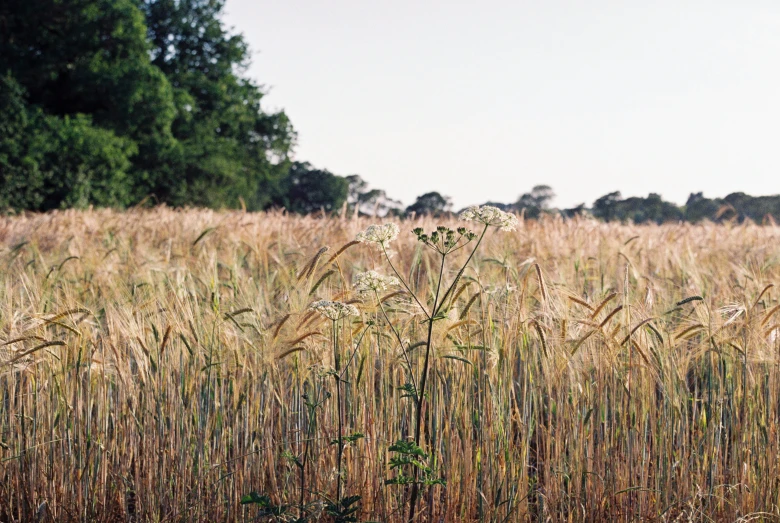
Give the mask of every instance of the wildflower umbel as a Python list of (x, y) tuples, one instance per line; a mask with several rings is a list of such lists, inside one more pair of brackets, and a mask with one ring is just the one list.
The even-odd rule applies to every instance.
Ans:
[(394, 223), (388, 223), (381, 225), (370, 225), (365, 231), (358, 233), (355, 240), (365, 243), (374, 243), (384, 248), (388, 247), (390, 242), (397, 238), (399, 231), (399, 227)]
[(400, 285), (400, 283), (397, 278), (389, 276), (384, 276), (372, 270), (366, 272), (357, 274), (354, 279), (354, 288), (359, 292), (383, 291), (390, 286)]
[(487, 206), (473, 206), (463, 211), (460, 215), (461, 219), (469, 221), (476, 221), (486, 225), (498, 227), (504, 231), (510, 231), (515, 230), (518, 221), (515, 215), (506, 212), (496, 207)]
[(335, 301), (320, 300), (311, 304), (309, 308), (318, 312), (329, 319), (335, 321), (350, 316), (355, 316), (359, 315), (358, 309), (353, 305)]

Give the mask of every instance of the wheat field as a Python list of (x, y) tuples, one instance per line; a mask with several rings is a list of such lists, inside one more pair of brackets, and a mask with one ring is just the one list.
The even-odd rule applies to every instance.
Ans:
[[(259, 507), (239, 501), (253, 491), (279, 505), (311, 504), (310, 520), (332, 521), (315, 503), (332, 496), (339, 476), (344, 493), (359, 496), (359, 521), (405, 522), (408, 488), (390, 484), (390, 445), (411, 435), (415, 406), (404, 393), (406, 360), (416, 372), (422, 366), (425, 319), (409, 293), (397, 288), (374, 301), (353, 291), (355, 274), (371, 269), (388, 274), (388, 265), (375, 249), (352, 240), (376, 219), (344, 216), (331, 218), (156, 208), (121, 212), (107, 210), (67, 211), (0, 218), (0, 521), (256, 521)], [(637, 226), (549, 218), (523, 222), (511, 233), (491, 229), (465, 271), (445, 317), (433, 323), (429, 387), (424, 398), (422, 441), (431, 468), (444, 483), (422, 489), (416, 521), (777, 521), (780, 517), (780, 292), (780, 228), (750, 224)], [(401, 221), (392, 261), (423, 301), (434, 295), (437, 262), (410, 230), (462, 225), (455, 216)], [(340, 300), (358, 307), (359, 315), (336, 324), (308, 309), (312, 301)], [(343, 381), (338, 402), (333, 387), (331, 345), (343, 346)], [(363, 435), (344, 445), (342, 474), (337, 464), (339, 418), (346, 432)], [(268, 520), (291, 521), (301, 514), (291, 509)], [(301, 488), (299, 465), (305, 452), (305, 488)], [(317, 398), (316, 423), (305, 403)], [(445, 282), (455, 279), (454, 270), (444, 270)], [(453, 256), (464, 263), (467, 251)]]

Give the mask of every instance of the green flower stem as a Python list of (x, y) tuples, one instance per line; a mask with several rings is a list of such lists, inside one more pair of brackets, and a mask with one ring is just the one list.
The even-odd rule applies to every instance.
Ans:
[(375, 290), (375, 295), (380, 309), (385, 319), (399, 343), (404, 359), (408, 368), (410, 377), (416, 392), (417, 390), (417, 384), (412, 366), (400, 335), (388, 316), (380, 300), (377, 292)]
[(341, 485), (342, 481), (341, 474), (341, 467), (343, 455), (343, 418), (341, 396), (340, 357), (338, 347), (338, 343), (337, 320), (332, 320), (334, 358), (336, 390), (337, 413), (338, 419), (338, 438), (337, 461), (337, 480), (336, 503), (340, 502), (341, 498)]
[[(438, 314), (449, 296), (455, 288), (460, 278), (476, 252), (487, 231), (489, 225), (486, 224), (478, 240), (466, 261), (439, 302), (439, 295), (444, 274), (444, 264), (447, 253), (442, 253), (442, 257), (438, 282), (431, 314), (428, 316), (429, 320), (425, 357), (417, 400), (415, 434), (415, 445), (420, 446), (423, 404), (429, 366), (434, 317)], [(414, 478), (411, 489), (409, 515), (409, 523), (413, 523), (416, 513), (416, 505), (419, 492), (418, 471), (416, 467), (413, 472)]]
[[(432, 310), (434, 314), (429, 316), (429, 320), (425, 356), (422, 374), (420, 381), (420, 389), (417, 393), (415, 435), (414, 441), (416, 445), (420, 446), (423, 404), (425, 391), (427, 380), (431, 349), (433, 328), (435, 312), (439, 304), (438, 301), (441, 288), (441, 284), (444, 277), (444, 266), (446, 255), (442, 252), (439, 276), (435, 295)], [(418, 476), (418, 468), (415, 467), (413, 473), (414, 480), (411, 491), (410, 500), (409, 521), (412, 522), (415, 516), (416, 504), (419, 491), (419, 486), (417, 482)]]
[[(444, 295), (439, 305), (440, 310), (447, 298), (455, 288), (458, 282), (462, 276), (466, 268), (476, 252), (488, 229), (489, 225), (486, 224), (474, 248), (463, 266), (459, 271), (452, 283), (447, 290)], [(434, 307), (433, 316), (441, 312)]]
[(365, 329), (364, 329), (357, 341), (355, 345), (355, 348), (347, 362), (344, 366), (343, 370), (341, 374), (338, 375), (340, 379), (346, 371), (353, 360), (358, 351), (363, 338), (369, 329), (370, 325)]
[(429, 320), (431, 317), (426, 309), (423, 305), (419, 300), (416, 295), (407, 284), (402, 276), (401, 276), (392, 263), (388, 254), (383, 244), (382, 249), (389, 264), (394, 273), (400, 282), (406, 290), (413, 298)]

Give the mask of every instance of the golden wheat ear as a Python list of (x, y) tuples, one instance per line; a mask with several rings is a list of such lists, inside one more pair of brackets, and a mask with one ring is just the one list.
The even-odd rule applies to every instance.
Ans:
[(329, 246), (323, 246), (311, 259), (301, 270), (296, 279), (296, 283), (300, 283), (303, 279), (311, 277), (312, 273), (316, 270), (316, 266), (319, 260), (325, 252), (329, 251)]
[(591, 315), (591, 319), (595, 319), (601, 310), (613, 299), (617, 297), (617, 293), (613, 292), (606, 297), (593, 311)]
[(328, 259), (327, 263), (335, 263), (340, 256), (348, 249), (353, 246), (359, 244), (360, 242), (356, 240), (352, 240), (344, 245), (333, 255)]

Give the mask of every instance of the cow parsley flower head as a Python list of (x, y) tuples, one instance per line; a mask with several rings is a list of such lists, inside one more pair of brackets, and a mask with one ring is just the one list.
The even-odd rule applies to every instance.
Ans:
[(318, 312), (329, 319), (335, 321), (350, 316), (355, 316), (359, 315), (358, 309), (353, 305), (335, 301), (320, 300), (311, 304), (309, 308)]
[(353, 285), (358, 292), (384, 291), (386, 289), (390, 286), (394, 286), (399, 284), (399, 280), (397, 278), (389, 276), (384, 276), (372, 270), (366, 272), (357, 274), (354, 279), (354, 283)]
[(474, 221), (482, 223), (489, 226), (495, 226), (504, 231), (510, 231), (515, 230), (518, 222), (517, 217), (496, 207), (495, 206), (473, 206), (465, 210), (460, 214), (460, 218), (467, 221)]
[(370, 225), (365, 231), (358, 233), (356, 240), (360, 242), (369, 243), (374, 243), (384, 248), (388, 247), (390, 242), (397, 238), (399, 231), (399, 227), (394, 223), (387, 223), (382, 225)]

